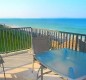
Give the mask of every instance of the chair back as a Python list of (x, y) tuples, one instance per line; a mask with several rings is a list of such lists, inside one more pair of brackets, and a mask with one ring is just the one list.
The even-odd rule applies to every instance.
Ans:
[(50, 49), (50, 41), (49, 36), (34, 36), (36, 37), (32, 37), (32, 45), (34, 53), (35, 54), (45, 51)]

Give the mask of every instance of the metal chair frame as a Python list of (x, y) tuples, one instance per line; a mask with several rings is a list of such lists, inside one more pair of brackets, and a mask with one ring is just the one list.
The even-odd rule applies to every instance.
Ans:
[(3, 69), (4, 76), (4, 80), (6, 80), (6, 76), (4, 66), (3, 62), (4, 64), (4, 61), (1, 55), (0, 56), (0, 67), (4, 68)]
[[(32, 64), (32, 69), (33, 69), (32, 72), (33, 72), (34, 69), (34, 63), (36, 60), (34, 56), (37, 54), (40, 54), (40, 52), (43, 52), (43, 51), (50, 50), (50, 37), (49, 36), (35, 36), (36, 37), (32, 36), (32, 48), (33, 48), (33, 52), (34, 54), (33, 54), (33, 64)], [(43, 65), (40, 64), (41, 65), (38, 71), (38, 73), (37, 73), (37, 80), (39, 79), (39, 71), (41, 70), (41, 76), (40, 77), (41, 77), (41, 80), (43, 80), (43, 68), (45, 68)], [(37, 51), (35, 50), (36, 47)], [(43, 48), (42, 50), (41, 48)], [(36, 46), (34, 47), (34, 46)], [(38, 40), (38, 41), (37, 41)], [(36, 45), (37, 45), (37, 46)], [(40, 47), (41, 46), (41, 47)], [(43, 46), (43, 47), (42, 46)]]

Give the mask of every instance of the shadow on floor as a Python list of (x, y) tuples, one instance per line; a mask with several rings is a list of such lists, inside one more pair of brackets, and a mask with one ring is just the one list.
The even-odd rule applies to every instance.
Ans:
[[(6, 80), (36, 80), (37, 76), (37, 70), (34, 70), (32, 74), (32, 69), (27, 69), (29, 70), (25, 70), (17, 73), (6, 73)], [(44, 76), (44, 80), (63, 80), (57, 75), (45, 74)], [(4, 80), (4, 78), (0, 78), (0, 80)], [(40, 77), (39, 80), (41, 80)], [(3, 74), (2, 73), (2, 75), (3, 75)]]

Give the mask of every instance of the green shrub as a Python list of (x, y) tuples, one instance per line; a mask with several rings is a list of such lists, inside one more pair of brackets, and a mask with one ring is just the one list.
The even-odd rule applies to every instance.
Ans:
[(11, 29), (7, 28), (3, 25), (4, 26), (0, 25), (0, 53), (3, 53), (8, 52), (21, 50), (25, 49), (29, 49), (31, 46), (31, 38), (30, 34), (27, 34), (29, 33), (23, 30), (15, 29)]

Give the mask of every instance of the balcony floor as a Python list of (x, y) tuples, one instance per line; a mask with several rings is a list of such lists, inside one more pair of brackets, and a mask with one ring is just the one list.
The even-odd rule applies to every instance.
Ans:
[[(11, 56), (5, 57), (3, 58), (5, 62), (4, 66), (5, 65), (6, 76), (6, 80), (36, 80), (37, 73), (38, 69), (40, 66), (36, 61), (35, 66), (35, 68), (32, 74), (32, 56), (31, 54), (30, 56), (31, 52), (24, 52), (24, 53)], [(45, 74), (44, 76), (44, 80), (63, 80), (59, 77), (62, 77), (58, 75), (54, 75), (54, 73), (52, 72), (48, 74)], [(3, 72), (0, 70), (0, 80), (4, 80)], [(50, 71), (47, 69), (45, 70), (43, 71), (45, 72)], [(38, 79), (40, 80), (40, 78)]]
[[(6, 77), (7, 79), (6, 80), (36, 80), (37, 71), (39, 67), (39, 66), (36, 62), (35, 65), (35, 69), (32, 74), (32, 70), (31, 67), (32, 69), (32, 64), (22, 66), (18, 68), (16, 68), (9, 70), (6, 71)], [(62, 80), (59, 75), (54, 75), (54, 73), (48, 73), (50, 74), (45, 74), (44, 76), (44, 80)], [(2, 74), (1, 72), (0, 77), (1, 79), (0, 80), (3, 80), (4, 80), (3, 72)], [(45, 71), (45, 72), (49, 70), (48, 69), (46, 70)], [(40, 80), (40, 79), (39, 78), (39, 80)]]

